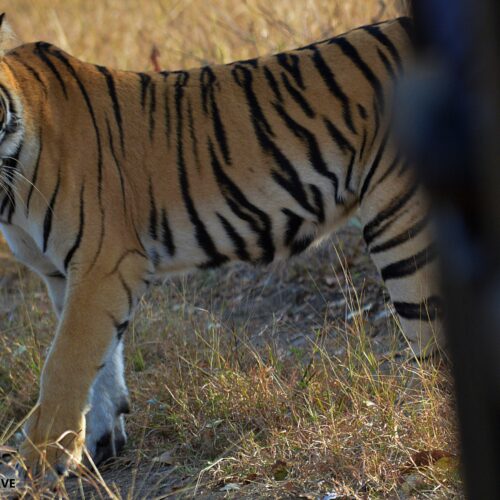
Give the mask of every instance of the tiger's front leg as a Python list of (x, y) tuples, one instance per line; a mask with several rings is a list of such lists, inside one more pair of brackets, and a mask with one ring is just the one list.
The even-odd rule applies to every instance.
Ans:
[(96, 269), (82, 277), (69, 276), (67, 297), (57, 332), (42, 373), (39, 400), (25, 427), (26, 439), (21, 447), (21, 454), (30, 470), (36, 473), (45, 472), (62, 474), (71, 466), (80, 462), (85, 438), (86, 427), (85, 416), (89, 408), (92, 385), (109, 361), (126, 324), (140, 295), (145, 291), (144, 277), (147, 272), (146, 259), (139, 255), (131, 255), (109, 272), (109, 266)]

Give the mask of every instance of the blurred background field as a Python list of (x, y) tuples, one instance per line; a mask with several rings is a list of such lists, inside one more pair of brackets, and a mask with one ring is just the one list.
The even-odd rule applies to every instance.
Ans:
[[(329, 498), (413, 498), (461, 498), (449, 375), (445, 367), (431, 363), (423, 365), (391, 362), (390, 354), (402, 346), (379, 278), (364, 250), (356, 220), (320, 248), (285, 265), (257, 268), (241, 265), (172, 279), (143, 299), (127, 337), (128, 376), (134, 411), (128, 418), (130, 441), (122, 457), (104, 470), (101, 477), (92, 474), (80, 483), (71, 479), (59, 494), (71, 498), (115, 497), (120, 498)], [(350, 0), (90, 0), (0, 0), (0, 11), (6, 11), (19, 43), (46, 40), (87, 61), (132, 70), (153, 69), (149, 54), (156, 45), (162, 68), (177, 69), (247, 58), (287, 49), (340, 33), (354, 27), (400, 14), (400, 1)], [(39, 373), (56, 324), (43, 284), (14, 260), (0, 238), (0, 444), (14, 444), (15, 427), (36, 400)]]
[(395, 17), (400, 10), (401, 0), (378, 1), (373, 0), (121, 0), (18, 0), (0, 2), (0, 10), (5, 11), (20, 40), (24, 42), (39, 40), (49, 41), (85, 60), (130, 70), (143, 70), (148, 64), (148, 56), (153, 45), (157, 45), (161, 53), (161, 64), (167, 68), (176, 69), (248, 58), (288, 49), (343, 32), (355, 26), (386, 18)]

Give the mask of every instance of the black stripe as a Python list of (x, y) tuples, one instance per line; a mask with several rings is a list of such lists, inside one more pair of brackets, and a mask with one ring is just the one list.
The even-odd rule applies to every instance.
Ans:
[(182, 107), (183, 87), (187, 82), (189, 78), (189, 73), (182, 72), (178, 74), (175, 90), (175, 98), (177, 125), (177, 163), (179, 179), (183, 200), (191, 222), (195, 229), (195, 234), (197, 241), (201, 248), (210, 259), (203, 267), (216, 267), (226, 262), (228, 258), (220, 253), (217, 249), (211, 237), (199, 216), (190, 193), (189, 181), (186, 169), (184, 154), (183, 123)]
[(122, 119), (121, 109), (119, 101), (113, 76), (108, 69), (102, 66), (97, 66), (97, 68), (104, 76), (107, 84), (109, 96), (112, 102), (113, 110), (115, 118), (119, 132), (120, 138), (120, 143), (123, 155), (125, 154), (124, 133)]
[(320, 46), (331, 39), (332, 38), (327, 38), (329, 39), (322, 40), (294, 49), (294, 51), (298, 52), (302, 52), (308, 50), (314, 50), (318, 47), (316, 46)]
[(314, 202), (315, 200), (315, 205), (317, 209), (317, 213), (318, 221), (320, 224), (324, 222), (325, 218), (325, 213), (324, 209), (323, 196), (319, 188), (313, 184), (310, 184), (309, 186), (313, 194)]
[(388, 133), (386, 133), (383, 138), (381, 142), (376, 156), (366, 176), (365, 177), (360, 190), (359, 199), (360, 203), (361, 203), (370, 186), (370, 183), (372, 179), (380, 164), (384, 154), (388, 139)]
[(125, 190), (124, 178), (122, 170), (118, 159), (116, 153), (114, 145), (114, 141), (113, 136), (108, 118), (106, 116), (106, 123), (108, 136), (108, 140), (110, 147), (111, 152), (117, 172), (119, 177), (122, 197), (122, 205), (124, 213), (128, 212), (127, 211), (126, 199)]
[(82, 240), (85, 223), (84, 200), (84, 183), (82, 183), (80, 194), (80, 199), (79, 222), (79, 227), (77, 235), (75, 240), (72, 246), (68, 252), (64, 260), (64, 268), (66, 271), (75, 253), (80, 246)]
[[(34, 170), (27, 198), (26, 205), (26, 215), (29, 215), (31, 199), (37, 182), (42, 153), (43, 151), (43, 146), (42, 135), (40, 131), (39, 140), (39, 149), (36, 163), (35, 164)], [(42, 122), (43, 124), (43, 119)]]
[(312, 236), (305, 236), (298, 240), (294, 241), (291, 247), (291, 251), (290, 255), (293, 256), (297, 255), (301, 253), (307, 249), (314, 241), (315, 238)]
[(47, 57), (46, 53), (52, 46), (45, 42), (39, 42), (35, 44), (34, 54), (40, 59), (41, 59), (54, 75), (59, 83), (63, 92), (65, 97), (68, 98), (66, 86), (64, 81), (61, 76), (61, 75), (51, 60)]
[(368, 116), (366, 109), (363, 105), (359, 104), (357, 106), (360, 117), (364, 120), (366, 120)]
[(250, 59), (241, 60), (233, 62), (226, 64), (229, 66), (231, 66), (235, 64), (248, 65), (254, 68), (257, 68), (258, 66), (259, 61), (258, 58), (248, 58)]
[(171, 117), (169, 101), (169, 86), (166, 85), (164, 95), (164, 114), (165, 128), (167, 143), (167, 145), (170, 149), (171, 139)]
[(149, 234), (153, 240), (157, 241), (158, 239), (157, 227), (158, 223), (158, 213), (154, 196), (151, 176), (149, 179), (149, 191), (148, 189), (149, 197), (150, 212), (149, 215)]
[(127, 298), (129, 312), (129, 316), (132, 311), (133, 307), (133, 297), (131, 289), (125, 280), (121, 273), (119, 275), (119, 279), (122, 286), (126, 294)]
[(426, 226), (428, 222), (428, 218), (424, 217), (412, 226), (396, 236), (390, 239), (385, 242), (370, 248), (370, 253), (373, 254), (380, 253), (386, 251), (402, 244), (412, 239), (420, 233)]
[(220, 189), (228, 205), (235, 215), (247, 222), (250, 227), (258, 236), (258, 242), (262, 251), (261, 262), (266, 263), (270, 262), (274, 259), (275, 250), (271, 231), (272, 225), (270, 217), (264, 212), (250, 202), (234, 182), (225, 173), (215, 153), (212, 143), (209, 138), (208, 146), (211, 157), (211, 164)]
[(12, 95), (7, 87), (2, 83), (0, 83), (0, 88), (5, 95), (5, 99), (7, 102), (7, 109), (11, 111), (11, 112), (15, 117), (16, 113), (16, 107), (14, 102), (12, 98)]
[(19, 163), (19, 159), (23, 145), (22, 141), (12, 156), (4, 159), (5, 173), (5, 177), (8, 185), (4, 191), (5, 195), (0, 208), (0, 215), (3, 215), (4, 211), (8, 208), (7, 219), (7, 223), (11, 225), (16, 206), (16, 200), (13, 186), (14, 180), (14, 172)]
[(224, 158), (225, 164), (231, 164), (231, 160), (227, 138), (225, 130), (220, 114), (215, 97), (214, 91), (212, 88), (211, 95), (211, 113), (213, 121), (213, 125), (216, 138)]
[(238, 258), (243, 261), (249, 261), (250, 257), (247, 250), (245, 241), (230, 222), (223, 216), (217, 212), (217, 215), (226, 233), (234, 245)]
[(125, 321), (119, 324), (115, 324), (115, 326), (117, 337), (119, 341), (121, 340), (125, 332), (128, 327), (129, 323), (129, 321)]
[(342, 204), (342, 201), (338, 192), (339, 185), (338, 178), (334, 172), (329, 171), (325, 161), (322, 156), (321, 151), (316, 138), (311, 132), (290, 117), (281, 105), (275, 103), (273, 105), (276, 110), (287, 126), (296, 136), (307, 144), (308, 150), (308, 158), (315, 171), (322, 175), (330, 180), (333, 186), (335, 199), (336, 203)]
[(192, 148), (193, 155), (198, 172), (201, 172), (201, 163), (198, 150), (198, 144), (197, 133), (195, 129), (194, 122), (194, 116), (193, 112), (192, 103), (190, 99), (188, 101), (188, 123)]
[(45, 275), (47, 278), (60, 279), (65, 279), (66, 277), (64, 274), (57, 270), (55, 271), (54, 271)]
[(378, 48), (377, 49), (377, 53), (385, 68), (387, 72), (392, 80), (395, 80), (396, 76), (396, 75), (392, 66), (390, 62), (383, 52)]
[(381, 31), (380, 27), (376, 26), (367, 26), (363, 29), (372, 36), (379, 42), (388, 49), (393, 59), (397, 66), (400, 72), (402, 68), (402, 63), (400, 55), (398, 50), (390, 39)]
[(425, 320), (432, 321), (443, 316), (443, 304), (441, 299), (436, 296), (431, 296), (419, 304), (415, 303), (402, 302), (398, 301), (393, 302), (394, 307), (398, 315), (407, 320)]
[(342, 152), (350, 151), (350, 153), (355, 153), (354, 149), (352, 145), (334, 124), (328, 119), (324, 117), (323, 121), (328, 131), (330, 136)]
[(281, 76), (285, 87), (288, 92), (295, 102), (301, 107), (304, 112), (309, 118), (315, 118), (315, 113), (307, 101), (301, 93), (293, 87), (288, 78), (286, 74), (282, 73)]
[(303, 237), (299, 239), (296, 238), (304, 219), (299, 216), (289, 209), (284, 208), (282, 211), (287, 217), (287, 223), (284, 236), (284, 242), (286, 246), (290, 248), (290, 255), (296, 255), (302, 252), (310, 246), (314, 238), (310, 236)]
[(384, 225), (380, 227), (384, 222), (391, 218), (399, 212), (413, 196), (417, 192), (418, 186), (415, 182), (409, 187), (408, 191), (399, 197), (391, 201), (389, 205), (378, 213), (371, 221), (366, 224), (363, 230), (363, 235), (366, 243), (369, 247), (374, 239), (381, 235), (392, 223), (394, 219), (390, 220)]
[(363, 130), (363, 133), (361, 145), (358, 151), (358, 155), (359, 161), (362, 165), (364, 163), (363, 160), (365, 150), (367, 141), (367, 132), (365, 127)]
[[(356, 157), (356, 151), (352, 145), (332, 122), (326, 118), (323, 118), (325, 125), (326, 126), (330, 136), (343, 153), (349, 152), (351, 157), (348, 165), (347, 172), (344, 185), (348, 191), (353, 192), (352, 187), (351, 189), (350, 185)], [(366, 129), (364, 132), (361, 149), (362, 154), (366, 140)]]
[(300, 229), (301, 226), (304, 221), (304, 219), (296, 214), (292, 211), (286, 208), (283, 208), (282, 211), (287, 218), (287, 222), (285, 231), (284, 236), (284, 243), (287, 247), (291, 245)]
[(148, 75), (144, 73), (138, 73), (137, 76), (139, 77), (140, 83), (140, 101), (143, 111), (145, 110), (147, 91), (149, 85), (151, 81), (151, 77)]
[(355, 190), (350, 186), (355, 162), (355, 153), (352, 153), (351, 156), (347, 169), (347, 174), (346, 174), (344, 186), (346, 190), (348, 190), (350, 193), (355, 194)]
[(117, 261), (115, 265), (108, 275), (111, 275), (115, 273), (119, 268), (122, 263), (128, 256), (133, 255), (137, 255), (144, 259), (144, 260), (148, 261), (148, 256), (144, 253), (139, 250), (135, 249), (128, 249), (130, 250), (125, 250)]
[(209, 92), (213, 83), (214, 83), (216, 79), (212, 69), (208, 66), (206, 66), (201, 69), (200, 76), (200, 84), (201, 98), (203, 111), (207, 116), (209, 112), (208, 106), (209, 96)]
[(172, 232), (170, 228), (166, 211), (163, 207), (161, 213), (162, 238), (162, 242), (170, 256), (175, 256), (176, 249), (173, 238)]
[(161, 261), (161, 257), (159, 253), (156, 248), (152, 248), (149, 252), (149, 256), (154, 268), (155, 268), (159, 265)]
[(410, 257), (388, 265), (381, 269), (381, 275), (384, 281), (403, 278), (412, 275), (427, 264), (431, 262), (436, 256), (436, 252), (434, 247), (431, 245), (418, 253)]
[(20, 118), (17, 112), (16, 105), (9, 90), (2, 84), (0, 82), (0, 88), (4, 95), (4, 100), (2, 100), (2, 104), (4, 108), (10, 112), (10, 120), (7, 122), (1, 124), (2, 129), (4, 130), (5, 134), (10, 134), (14, 133), (19, 129), (20, 125)]
[(150, 86), (150, 97), (149, 120), (149, 133), (150, 141), (153, 141), (155, 128), (155, 123), (156, 101), (156, 85), (153, 81)]
[[(15, 107), (12, 95), (10, 91), (1, 83), (0, 84), (0, 88), (5, 95), (8, 105), (8, 109), (12, 109), (15, 110)], [(15, 111), (12, 113), (15, 114)]]
[(254, 124), (258, 123), (260, 128), (263, 128), (265, 132), (271, 136), (275, 135), (260, 106), (252, 86), (253, 82), (253, 76), (251, 71), (247, 68), (236, 65), (232, 70), (232, 75), (237, 84), (244, 90), (247, 102), (250, 109), (250, 115)]
[(288, 159), (272, 140), (269, 136), (275, 136), (259, 104), (252, 85), (253, 81), (253, 75), (247, 68), (237, 67), (233, 69), (233, 76), (237, 84), (244, 89), (248, 104), (250, 117), (259, 143), (263, 150), (272, 156), (276, 164), (280, 168), (281, 173), (275, 170), (271, 172), (272, 179), (276, 182), (284, 189), (306, 210), (312, 213), (315, 213), (314, 207), (311, 206), (308, 200), (299, 176), (296, 170)]
[(56, 201), (60, 186), (61, 177), (60, 170), (58, 172), (56, 185), (52, 195), (48, 206), (45, 214), (43, 228), (43, 253), (45, 253), (47, 249), (48, 241), (51, 233), (52, 225), (53, 214)]
[(100, 209), (101, 223), (98, 245), (96, 252), (92, 260), (92, 262), (88, 269), (87, 273), (91, 271), (94, 267), (97, 262), (102, 250), (104, 242), (105, 228), (105, 213), (103, 208), (102, 206), (98, 208)]
[(405, 164), (403, 163), (401, 158), (399, 150), (393, 160), (387, 169), (377, 182), (377, 184), (384, 182), (384, 181), (391, 173), (395, 171), (396, 167), (402, 163)]
[[(211, 67), (204, 67), (201, 72), (200, 76), (202, 97), (202, 101), (205, 113), (208, 114), (209, 110), (212, 118), (214, 133), (226, 164), (231, 164), (231, 160), (227, 138), (226, 132), (221, 118), (219, 109), (215, 95), (215, 85), (216, 79)], [(208, 108), (208, 104), (210, 104), (210, 109)]]
[(339, 100), (342, 106), (343, 112), (343, 117), (348, 127), (353, 133), (357, 134), (354, 124), (350, 107), (350, 101), (337, 82), (330, 68), (329, 68), (321, 54), (319, 49), (315, 48), (313, 51), (312, 60), (316, 69), (319, 73), (331, 94)]
[(283, 102), (283, 97), (279, 88), (278, 82), (276, 80), (274, 76), (267, 66), (264, 66), (264, 75), (272, 91), (279, 102)]
[(375, 123), (374, 127), (372, 131), (372, 140), (370, 144), (370, 147), (374, 145), (375, 141), (378, 136), (380, 128), (380, 123), (381, 121), (380, 116), (379, 109), (376, 103), (376, 99), (374, 95), (373, 100), (373, 104), (372, 108), (373, 112), (373, 115), (375, 119)]
[(305, 90), (305, 88), (300, 68), (300, 58), (296, 54), (284, 53), (276, 54), (276, 58), (281, 67), (283, 67), (294, 79), (297, 85), (303, 90)]
[[(4, 210), (5, 212), (6, 207), (13, 203), (12, 196), (13, 196), (12, 187), (8, 186), (7, 190), (5, 190), (4, 197), (0, 206), (0, 216), (3, 215)], [(3, 225), (4, 224), (11, 224), (11, 219), (7, 219), (6, 221), (2, 220)]]
[(382, 110), (385, 106), (382, 86), (378, 78), (369, 66), (363, 59), (356, 48), (345, 38), (340, 37), (334, 39), (329, 43), (338, 46), (342, 51), (360, 71), (363, 74), (374, 90), (377, 97), (377, 100)]

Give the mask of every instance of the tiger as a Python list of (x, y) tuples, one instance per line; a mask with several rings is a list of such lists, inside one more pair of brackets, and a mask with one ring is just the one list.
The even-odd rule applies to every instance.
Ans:
[[(81, 461), (84, 447), (97, 465), (118, 454), (127, 441), (124, 416), (130, 409), (123, 359), (124, 335), (140, 298), (160, 279), (178, 272), (215, 268), (234, 261), (267, 264), (299, 254), (356, 216), (360, 219), (365, 245), (387, 288), (402, 330), (415, 357), (439, 349), (442, 317), (433, 232), (427, 196), (395, 138), (392, 121), (396, 85), (411, 63), (414, 44), (411, 19), (403, 17), (350, 30), (345, 34), (273, 55), (186, 70), (151, 72), (120, 71), (82, 61), (46, 42), (27, 43), (1, 52), (0, 73), (0, 227), (15, 257), (43, 278), (59, 322), (40, 377), (39, 399), (26, 421), (20, 453), (31, 472), (40, 469), (40, 451), (57, 474), (63, 475)], [(2, 13), (0, 31), (8, 29)]]

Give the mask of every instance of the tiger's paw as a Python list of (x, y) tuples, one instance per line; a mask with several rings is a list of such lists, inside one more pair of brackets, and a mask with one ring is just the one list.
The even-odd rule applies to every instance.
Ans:
[(20, 447), (21, 464), (25, 477), (33, 480), (43, 478), (44, 482), (56, 482), (61, 476), (65, 476), (69, 471), (74, 469), (81, 461), (83, 451), (85, 427), (85, 420), (82, 413), (73, 413), (53, 412), (40, 405), (32, 413), (25, 426), (25, 439)]

